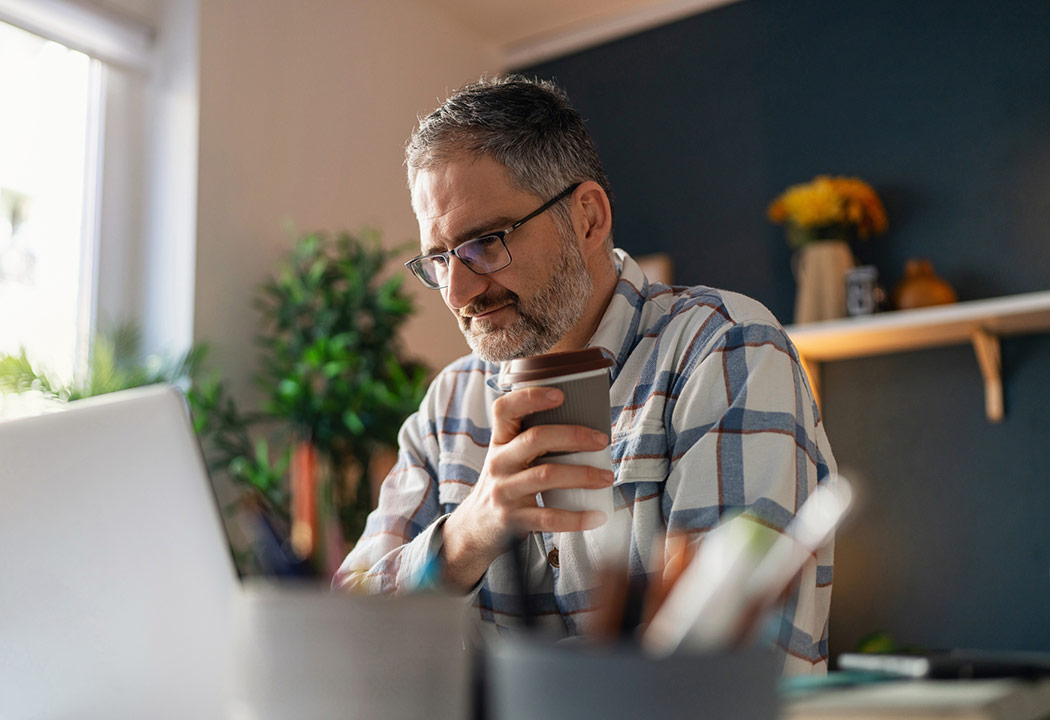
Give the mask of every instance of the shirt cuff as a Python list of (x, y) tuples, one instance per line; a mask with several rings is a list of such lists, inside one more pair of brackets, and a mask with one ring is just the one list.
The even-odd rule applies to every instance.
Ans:
[(436, 591), (452, 596), (460, 596), (472, 603), (487, 575), (488, 569), (473, 587), (465, 592), (444, 582), (444, 557), (442, 551), (444, 540), (443, 528), (451, 512), (438, 518), (406, 546), (402, 558), (397, 580), (398, 593), (408, 593), (420, 591), (432, 592)]

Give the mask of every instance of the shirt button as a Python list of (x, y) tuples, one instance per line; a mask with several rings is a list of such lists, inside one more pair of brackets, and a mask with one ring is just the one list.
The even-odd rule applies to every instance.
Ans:
[(559, 553), (558, 548), (554, 547), (547, 555), (547, 559), (550, 565), (554, 568), (559, 568)]

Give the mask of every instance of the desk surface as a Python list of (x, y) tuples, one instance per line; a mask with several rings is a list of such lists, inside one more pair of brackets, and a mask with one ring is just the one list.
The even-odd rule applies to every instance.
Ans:
[(824, 690), (789, 700), (785, 703), (781, 717), (785, 720), (823, 720), (833, 718), (848, 720), (862, 720), (923, 718), (981, 720), (1037, 720), (1050, 716), (1050, 680), (1031, 681), (1012, 679), (990, 679), (986, 680), (909, 680), (881, 682), (837, 689)]

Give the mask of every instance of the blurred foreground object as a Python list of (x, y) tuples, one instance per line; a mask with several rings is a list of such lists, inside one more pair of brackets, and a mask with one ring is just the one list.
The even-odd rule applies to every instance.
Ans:
[(464, 646), (466, 635), (466, 608), (460, 598), (425, 595), (392, 598), (363, 596), (331, 592), (326, 585), (252, 580), (245, 584), (234, 605), (232, 629), (235, 666), (232, 677), (230, 718), (260, 720), (294, 718), (305, 720), (328, 718), (413, 720), (424, 717), (430, 720), (462, 720), (469, 717), (470, 656)]
[(628, 644), (594, 647), (583, 643), (546, 643), (514, 638), (499, 646), (487, 659), (486, 716), (495, 720), (576, 720), (587, 718), (699, 717), (738, 720), (774, 720), (778, 715), (777, 681), (779, 672), (775, 656), (767, 649), (755, 647), (737, 651), (697, 654), (687, 653), (656, 659)]
[(684, 649), (698, 652), (723, 649), (753, 640), (770, 613), (788, 590), (811, 555), (830, 541), (852, 504), (852, 487), (842, 476), (833, 476), (814, 490), (782, 532), (748, 515), (739, 515), (719, 525), (704, 538), (693, 561), (688, 564), (653, 617), (642, 638), (644, 649), (659, 657)]

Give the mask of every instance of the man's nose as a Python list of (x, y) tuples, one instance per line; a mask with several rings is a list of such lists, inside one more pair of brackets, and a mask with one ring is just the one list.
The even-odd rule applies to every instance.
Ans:
[(476, 297), (484, 292), (488, 282), (485, 276), (479, 275), (468, 268), (458, 257), (451, 256), (448, 267), (448, 284), (444, 290), (446, 303), (453, 309), (457, 310), (465, 306)]

